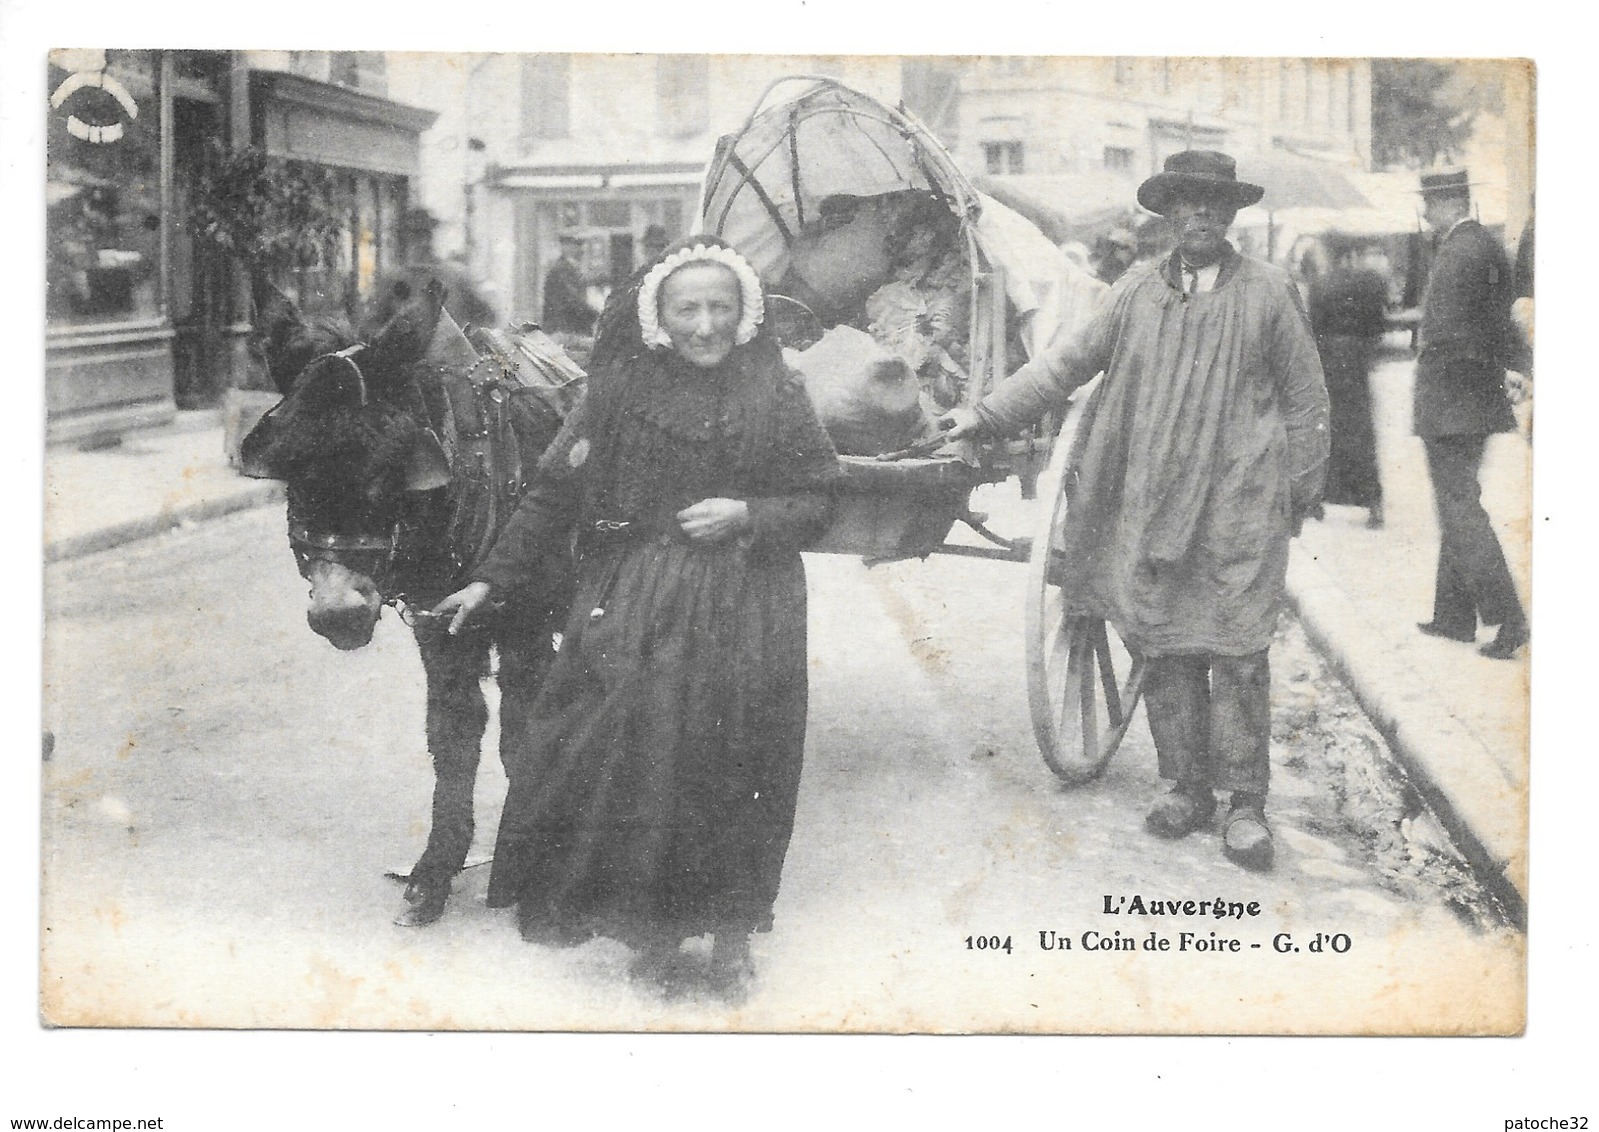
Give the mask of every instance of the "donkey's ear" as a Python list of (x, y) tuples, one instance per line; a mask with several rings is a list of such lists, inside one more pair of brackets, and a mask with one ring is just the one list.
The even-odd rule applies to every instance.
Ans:
[(251, 277), (251, 291), (256, 313), (256, 328), (268, 331), (283, 324), (299, 325), (303, 320), (297, 305), (263, 276), (258, 274)]
[(446, 293), (445, 288), (435, 279), (430, 279), (422, 290), (411, 294), (366, 348), (366, 368), (374, 381), (379, 382), (398, 368), (419, 361), (426, 353), (438, 327)]
[(280, 392), (286, 393), (308, 359), (302, 350), (294, 348), (306, 325), (298, 308), (293, 301), (260, 275), (252, 278), (252, 298), (255, 312), (254, 321), (256, 343), (269, 374)]

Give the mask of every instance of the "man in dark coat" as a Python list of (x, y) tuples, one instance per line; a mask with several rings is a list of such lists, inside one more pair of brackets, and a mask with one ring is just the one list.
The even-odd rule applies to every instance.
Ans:
[(1215, 815), (1218, 789), (1231, 795), (1222, 828), (1222, 852), (1244, 868), (1262, 870), (1273, 864), (1273, 842), (1264, 814), (1270, 774), (1270, 684), (1268, 654), (1284, 593), (1290, 538), (1320, 498), (1329, 444), (1327, 393), (1310, 325), (1292, 281), (1282, 269), (1238, 253), (1225, 238), (1238, 210), (1262, 199), (1264, 187), (1237, 180), (1234, 159), (1216, 151), (1186, 151), (1168, 156), (1163, 170), (1140, 185), (1138, 203), (1168, 219), (1177, 242), (1169, 257), (1128, 268), (1078, 334), (1062, 336), (975, 405), (954, 408), (939, 421), (950, 437), (1011, 434), (1064, 405), (1069, 395), (1104, 370), (1078, 455), (1072, 512), (1060, 549), (1061, 569), (1075, 584), (1069, 612), (1106, 619), (1148, 661), (1144, 698), (1161, 777), (1173, 784), (1150, 808), (1144, 824), (1156, 836), (1176, 840), (1207, 827)]
[(1529, 626), (1502, 550), (1480, 498), (1479, 471), (1488, 434), (1513, 431), (1516, 426), (1503, 381), (1516, 333), (1509, 320), (1514, 283), (1508, 258), (1496, 238), (1470, 217), (1470, 195), (1465, 170), (1423, 174), (1424, 215), (1438, 241), (1421, 315), (1414, 394), (1414, 428), (1424, 442), (1440, 531), (1440, 549), (1432, 619), (1418, 627), (1426, 634), (1467, 642), (1474, 640), (1479, 623), (1500, 626), (1496, 638), (1478, 650), (1487, 657), (1509, 659), (1529, 640)]
[(577, 258), (582, 248), (581, 237), (564, 233), (560, 238), (560, 256), (551, 267), (544, 280), (541, 327), (548, 333), (562, 332), (586, 335), (593, 334), (596, 315), (587, 298), (587, 286), (580, 270)]

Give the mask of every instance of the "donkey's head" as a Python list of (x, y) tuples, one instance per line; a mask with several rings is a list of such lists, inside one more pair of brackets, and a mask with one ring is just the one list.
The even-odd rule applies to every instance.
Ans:
[(436, 283), (410, 296), (367, 341), (336, 320), (305, 320), (293, 302), (269, 285), (255, 287), (258, 335), (270, 373), (284, 397), (245, 438), (240, 452), (245, 475), (286, 481), (290, 538), (302, 574), (312, 584), (307, 618), (311, 628), (340, 649), (355, 649), (369, 643), (384, 600), (399, 527), (415, 494), (441, 488), (449, 482), (448, 468), (430, 421), (422, 389), (423, 359), (441, 323), (444, 292)]

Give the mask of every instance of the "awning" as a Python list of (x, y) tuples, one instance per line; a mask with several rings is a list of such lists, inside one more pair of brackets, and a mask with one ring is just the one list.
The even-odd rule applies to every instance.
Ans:
[(1317, 159), (1279, 148), (1237, 158), (1238, 178), (1265, 187), (1265, 195), (1257, 207), (1271, 212), (1293, 208), (1338, 209), (1363, 209), (1371, 207), (1371, 202), (1355, 182), (1359, 169), (1353, 162), (1337, 162)]

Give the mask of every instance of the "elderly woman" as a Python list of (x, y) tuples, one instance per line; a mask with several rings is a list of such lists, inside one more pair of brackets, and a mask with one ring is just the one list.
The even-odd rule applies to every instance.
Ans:
[(517, 906), (522, 935), (530, 941), (571, 944), (601, 933), (635, 946), (634, 974), (671, 986), (687, 976), (684, 940), (714, 934), (707, 980), (712, 990), (736, 998), (751, 979), (750, 934), (768, 929), (793, 822), (806, 725), (806, 586), (799, 550), (825, 528), (838, 461), (803, 389), (763, 325), (764, 298), (757, 274), (735, 249), (702, 235), (666, 251), (610, 302), (599, 327), (587, 396), (543, 458), (533, 487), (472, 583), (440, 604), (454, 631), (495, 592), (551, 574), (575, 548), (579, 586), (555, 664), (531, 710), (532, 723), (513, 766), (489, 884), (491, 906)]

